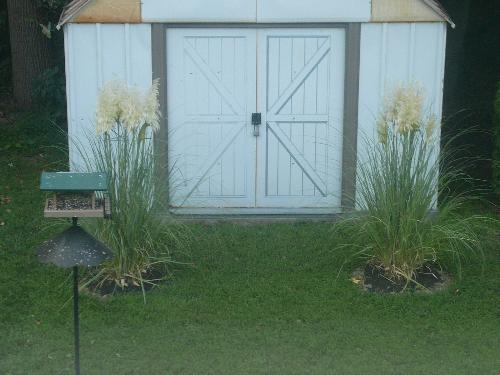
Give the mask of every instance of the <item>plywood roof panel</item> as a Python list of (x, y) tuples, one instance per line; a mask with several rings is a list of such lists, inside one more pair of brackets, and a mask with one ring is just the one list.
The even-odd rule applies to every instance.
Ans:
[(59, 22), (58, 28), (68, 22), (85, 23), (139, 23), (142, 21), (141, 16), (141, 0), (74, 0), (64, 9)]
[(433, 22), (446, 21), (450, 23), (452, 27), (456, 27), (444, 9), (436, 0), (372, 0), (372, 22)]

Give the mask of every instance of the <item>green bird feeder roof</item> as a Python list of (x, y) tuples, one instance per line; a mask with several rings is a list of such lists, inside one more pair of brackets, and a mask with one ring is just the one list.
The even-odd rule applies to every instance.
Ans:
[(93, 173), (56, 172), (43, 172), (41, 176), (40, 189), (43, 191), (66, 192), (83, 192), (106, 191), (108, 185), (106, 173), (99, 172)]

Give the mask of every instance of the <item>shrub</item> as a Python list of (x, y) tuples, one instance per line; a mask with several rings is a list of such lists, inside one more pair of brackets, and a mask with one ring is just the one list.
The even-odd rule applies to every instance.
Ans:
[(493, 127), (495, 139), (493, 159), (493, 184), (496, 195), (498, 201), (500, 201), (500, 83), (499, 85), (494, 104), (494, 122)]
[(154, 83), (148, 94), (144, 96), (138, 90), (128, 87), (120, 81), (112, 81), (105, 86), (99, 97), (97, 113), (97, 136), (88, 137), (89, 146), (85, 148), (80, 142), (77, 147), (85, 162), (87, 170), (107, 172), (109, 181), (108, 189), (112, 204), (112, 220), (100, 220), (89, 225), (94, 234), (111, 248), (115, 255), (114, 259), (106, 263), (90, 278), (90, 282), (101, 286), (112, 281), (118, 287), (123, 288), (139, 286), (144, 290), (146, 286), (153, 285), (167, 274), (167, 265), (172, 262), (170, 249), (177, 239), (176, 225), (167, 216), (159, 217), (158, 212), (164, 210), (167, 200), (165, 184), (160, 182), (157, 177), (151, 133), (157, 130), (159, 125), (158, 97), (158, 82)]
[(66, 92), (64, 72), (61, 72), (58, 66), (47, 69), (38, 76), (34, 83), (33, 95), (39, 108), (55, 112), (56, 118), (65, 115), (66, 103)]
[[(440, 166), (444, 164), (447, 146), (439, 153), (438, 139), (434, 136), (437, 124), (434, 117), (423, 115), (422, 105), (424, 97), (420, 88), (414, 84), (398, 87), (386, 99), (386, 103), (378, 119), (378, 141), (366, 142), (367, 156), (358, 169), (357, 205), (361, 213), (337, 223), (337, 229), (347, 234), (349, 241), (341, 246), (352, 246), (357, 249), (356, 253), (366, 256), (372, 264), (383, 269), (390, 279), (408, 284), (416, 279), (416, 272), (427, 263), (436, 263), (449, 258), (454, 259), (460, 271), (461, 261), (470, 256), (481, 257), (481, 243), (475, 225), (486, 219), (476, 216), (463, 218), (456, 212), (465, 200), (465, 196), (449, 196), (450, 183), (465, 176), (458, 171), (440, 171)], [(438, 196), (440, 200), (438, 210), (432, 210), (438, 206)]]

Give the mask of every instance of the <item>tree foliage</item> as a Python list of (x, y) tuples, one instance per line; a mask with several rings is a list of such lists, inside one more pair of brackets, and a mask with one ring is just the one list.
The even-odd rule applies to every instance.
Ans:
[(0, 0), (0, 94), (5, 94), (9, 89), (11, 83), (10, 54), (10, 50), (9, 33), (7, 17), (7, 9), (6, 0)]
[(52, 38), (53, 34), (58, 34), (56, 28), (59, 18), (63, 8), (71, 0), (36, 0), (40, 11), (40, 18), (38, 21), (41, 26), (41, 30), (47, 37)]
[(495, 146), (493, 156), (493, 182), (497, 199), (500, 200), (500, 81), (499, 83), (496, 98), (494, 105), (495, 111), (493, 128), (495, 136)]

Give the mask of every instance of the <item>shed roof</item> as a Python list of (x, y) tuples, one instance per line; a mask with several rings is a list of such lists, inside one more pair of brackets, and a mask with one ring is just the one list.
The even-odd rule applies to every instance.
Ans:
[[(98, 22), (141, 22), (140, 10), (141, 4), (140, 0), (74, 0), (64, 7), (64, 8), (57, 26), (58, 29), (65, 24), (69, 22), (85, 22), (89, 23)], [(111, 7), (116, 15), (110, 18), (102, 15), (93, 16), (77, 19), (86, 9), (91, 4), (95, 6), (104, 6)], [(454, 29), (455, 25), (448, 13), (440, 3), (436, 0), (418, 0), (425, 4), (441, 18), (449, 23)], [(130, 9), (131, 6), (136, 8), (139, 10)], [(128, 11), (123, 11), (128, 7)]]
[(139, 23), (142, 21), (141, 16), (141, 0), (74, 0), (64, 7), (57, 27), (58, 29), (65, 24), (69, 22), (84, 23)]

